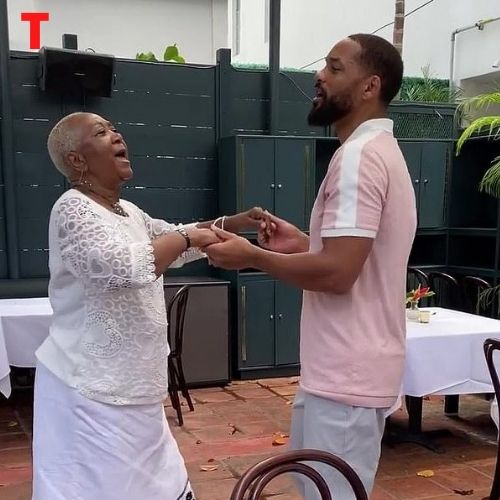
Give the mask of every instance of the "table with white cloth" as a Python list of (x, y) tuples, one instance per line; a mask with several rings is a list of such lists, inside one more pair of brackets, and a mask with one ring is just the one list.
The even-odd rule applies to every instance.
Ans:
[(407, 320), (406, 358), (402, 389), (402, 394), (407, 395), (406, 402), (409, 415), (408, 430), (404, 435), (404, 439), (400, 436), (397, 440), (416, 442), (438, 452), (439, 448), (422, 433), (422, 397), (429, 395), (455, 395), (494, 392), (483, 350), (483, 343), (488, 338), (500, 338), (500, 320), (442, 308), (423, 308), (431, 312), (429, 323), (421, 323)]
[(28, 368), (36, 366), (35, 352), (48, 335), (52, 316), (52, 310), (48, 297), (41, 298), (7, 299), (0, 299), (0, 392), (9, 397), (11, 392), (10, 375), (10, 366)]
[(500, 320), (442, 308), (424, 308), (431, 311), (430, 323), (422, 323), (407, 321), (406, 362), (403, 383), (403, 394), (418, 397), (432, 394), (449, 395), (493, 392), (492, 382), (488, 371), (483, 349), (484, 340), (491, 337), (500, 339)]
[[(429, 324), (407, 321), (407, 342), (406, 363), (403, 382), (403, 394), (419, 397), (432, 394), (464, 394), (494, 392), (483, 353), (483, 343), (486, 338), (493, 337), (500, 338), (500, 321), (457, 311), (439, 308), (428, 308), (432, 312)], [(10, 394), (9, 365), (21, 367), (35, 367), (36, 361), (34, 353), (48, 335), (52, 314), (49, 298), (7, 299), (0, 299), (0, 392), (7, 396)]]

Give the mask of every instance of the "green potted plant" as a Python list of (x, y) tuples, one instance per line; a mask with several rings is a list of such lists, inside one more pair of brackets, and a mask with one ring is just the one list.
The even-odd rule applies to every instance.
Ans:
[(436, 103), (455, 103), (462, 95), (461, 89), (457, 89), (450, 91), (448, 80), (436, 79), (430, 69), (430, 64), (421, 68), (422, 73), (422, 77), (406, 77), (401, 92), (401, 100), (415, 102)]
[[(184, 64), (186, 60), (179, 53), (178, 49), (177, 44), (172, 44), (174, 45), (167, 46), (164, 52), (163, 57), (163, 62), (172, 62)], [(144, 61), (149, 62), (159, 62), (154, 53), (150, 51), (146, 53), (136, 53), (136, 60)]]

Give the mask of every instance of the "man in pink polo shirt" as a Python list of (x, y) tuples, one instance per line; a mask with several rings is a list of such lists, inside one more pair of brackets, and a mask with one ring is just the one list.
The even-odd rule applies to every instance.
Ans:
[[(403, 374), (405, 347), (405, 315), (404, 304), (407, 263), (416, 228), (416, 212), (414, 191), (405, 161), (392, 131), (393, 123), (387, 116), (387, 107), (400, 88), (403, 72), (401, 56), (388, 41), (373, 35), (359, 34), (348, 37), (334, 46), (326, 58), (326, 65), (316, 76), (317, 93), (309, 117), (310, 124), (323, 126), (334, 124), (341, 146), (334, 155), (318, 193), (311, 217), (309, 237), (290, 224), (271, 215), (258, 235), (261, 248), (252, 245), (245, 239), (216, 230), (223, 241), (205, 249), (213, 264), (230, 269), (249, 267), (257, 268), (304, 290), (301, 326), (301, 372), (300, 387), (293, 408), (291, 440), (294, 448), (314, 448), (328, 451), (346, 460), (359, 475), (370, 494), (378, 464), (386, 411), (397, 399)], [(354, 497), (345, 481), (326, 467), (318, 466), (338, 500)], [(304, 483), (302, 489), (307, 500), (318, 498), (311, 484)]]

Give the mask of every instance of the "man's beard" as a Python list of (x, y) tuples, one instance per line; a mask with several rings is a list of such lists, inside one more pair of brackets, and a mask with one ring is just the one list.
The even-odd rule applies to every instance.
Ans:
[(325, 127), (329, 126), (343, 118), (351, 112), (352, 108), (352, 102), (350, 98), (345, 97), (343, 98), (339, 98), (335, 100), (331, 98), (323, 98), (323, 102), (319, 105), (313, 105), (313, 106), (308, 116), (308, 125)]

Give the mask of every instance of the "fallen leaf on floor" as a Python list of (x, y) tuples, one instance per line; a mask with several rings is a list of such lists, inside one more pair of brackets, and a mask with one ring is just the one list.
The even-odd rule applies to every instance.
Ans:
[(293, 401), (287, 401), (286, 404), (288, 405), (292, 405), (293, 403)]
[(274, 438), (272, 444), (274, 446), (281, 446), (287, 444), (289, 436), (286, 434), (279, 432), (274, 434)]
[(228, 426), (230, 429), (230, 434), (233, 435), (237, 432), (237, 427), (232, 424), (228, 424)]
[(459, 495), (466, 496), (468, 496), (473, 495), (474, 491), (475, 490), (466, 490), (454, 489), (453, 492)]
[(200, 465), (200, 470), (206, 472), (210, 472), (215, 471), (220, 467), (217, 465), (205, 464), (207, 465)]
[(281, 446), (286, 444), (287, 443), (287, 439), (285, 438), (278, 437), (274, 439), (272, 443), (273, 446)]
[(211, 458), (207, 460), (208, 463), (212, 463), (216, 461), (215, 460), (214, 458)]
[(433, 477), (434, 475), (434, 471), (430, 470), (425, 470), (417, 472), (417, 476), (427, 478)]
[(18, 423), (14, 421), (10, 421), (9, 423), (8, 421), (7, 427), (13, 427), (18, 426)]
[(197, 440), (196, 443), (198, 445), (202, 443), (202, 441), (201, 440)]

